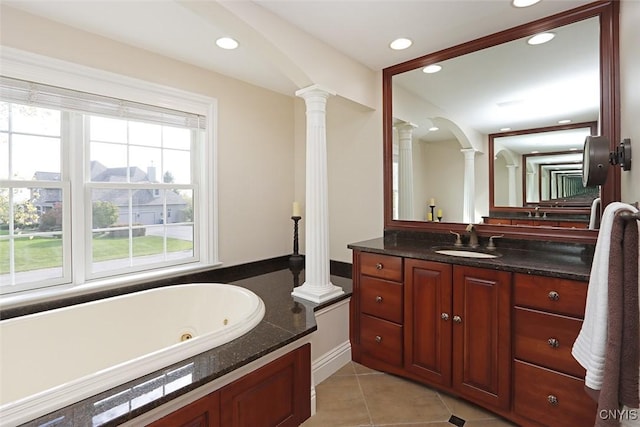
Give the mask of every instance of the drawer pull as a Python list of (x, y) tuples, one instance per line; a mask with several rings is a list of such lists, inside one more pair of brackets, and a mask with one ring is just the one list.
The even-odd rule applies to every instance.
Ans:
[(375, 299), (376, 303), (381, 303), (383, 300), (384, 299), (380, 296), (376, 296)]
[(383, 264), (381, 263), (376, 263), (376, 269), (378, 270), (382, 270), (383, 268)]
[(549, 338), (548, 341), (549, 346), (553, 348), (558, 348), (559, 346), (559, 341), (555, 338)]
[(558, 404), (558, 398), (554, 395), (549, 395), (547, 398), (549, 404), (554, 405), (552, 406), (557, 406)]
[(381, 343), (382, 341), (382, 337), (378, 335), (378, 336), (375, 337), (376, 344), (377, 343)]
[(462, 320), (460, 316), (456, 315), (453, 316), (453, 321), (456, 323), (462, 323)]
[(550, 291), (548, 294), (548, 298), (553, 301), (557, 301), (559, 300), (559, 296), (558, 292), (554, 291)]
[(448, 313), (443, 313), (445, 312), (441, 313), (441, 319), (445, 320), (445, 321), (449, 320), (449, 316)]

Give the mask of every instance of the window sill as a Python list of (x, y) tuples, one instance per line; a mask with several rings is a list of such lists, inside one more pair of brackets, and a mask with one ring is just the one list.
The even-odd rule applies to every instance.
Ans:
[(135, 285), (151, 281), (155, 279), (161, 279), (165, 280), (191, 273), (196, 273), (206, 271), (221, 266), (222, 262), (215, 262), (208, 264), (200, 263), (196, 265), (181, 266), (177, 266), (160, 270), (142, 272), (92, 281), (81, 284), (60, 285), (51, 287), (24, 291), (13, 294), (9, 294), (0, 296), (0, 311), (28, 305), (45, 303), (66, 298), (77, 297), (94, 293), (116, 289)]

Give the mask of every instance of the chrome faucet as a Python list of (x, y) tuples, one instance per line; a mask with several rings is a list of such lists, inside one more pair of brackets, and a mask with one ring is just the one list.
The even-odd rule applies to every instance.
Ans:
[(535, 208), (535, 217), (538, 218), (540, 217), (540, 213), (539, 212), (540, 208), (541, 207), (537, 206)]
[(479, 246), (478, 237), (475, 226), (473, 224), (469, 224), (466, 228), (466, 231), (470, 233), (469, 246), (469, 247), (474, 248), (478, 247)]

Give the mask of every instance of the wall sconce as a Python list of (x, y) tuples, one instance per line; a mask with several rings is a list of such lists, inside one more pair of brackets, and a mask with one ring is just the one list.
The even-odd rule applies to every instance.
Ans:
[(619, 165), (625, 171), (631, 170), (631, 144), (630, 139), (626, 138), (617, 146), (613, 152), (609, 152), (609, 140), (603, 136), (587, 136), (585, 140), (583, 155), (583, 159), (582, 182), (585, 187), (601, 185), (606, 181), (609, 165)]

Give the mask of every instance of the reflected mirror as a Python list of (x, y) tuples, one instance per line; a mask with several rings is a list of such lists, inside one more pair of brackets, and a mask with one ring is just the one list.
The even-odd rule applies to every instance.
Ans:
[[(617, 124), (613, 109), (614, 86), (612, 76), (614, 68), (612, 27), (613, 4), (601, 2), (584, 7), (419, 58), (385, 69), (383, 79), (385, 142), (385, 228), (446, 228), (436, 223), (480, 223), (497, 211), (516, 209), (527, 215), (537, 206), (558, 215), (575, 208), (569, 199), (583, 198), (592, 201), (599, 189), (581, 189), (581, 151), (586, 135), (606, 135), (614, 142)], [(530, 37), (541, 32), (553, 33), (554, 38), (545, 44), (529, 44)], [(619, 179), (609, 179), (607, 201), (615, 200)]]
[[(490, 192), (491, 207), (489, 216), (484, 218), (485, 222), (496, 224), (506, 224), (515, 219), (519, 225), (535, 225), (560, 226), (559, 221), (568, 221), (572, 228), (588, 228), (592, 204), (599, 202), (599, 186), (584, 187), (582, 181), (582, 169), (584, 140), (597, 132), (597, 122), (592, 122), (500, 134), (489, 135), (489, 152), (494, 161), (490, 165), (490, 175), (491, 179)], [(543, 218), (535, 222), (530, 218)]]

